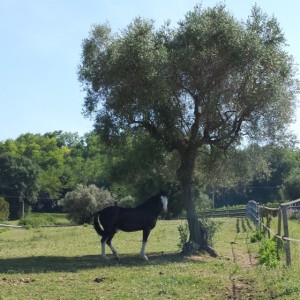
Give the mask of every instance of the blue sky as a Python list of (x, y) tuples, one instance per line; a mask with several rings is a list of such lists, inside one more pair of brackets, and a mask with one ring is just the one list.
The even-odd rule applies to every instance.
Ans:
[[(82, 114), (82, 108), (84, 93), (77, 77), (77, 70), (80, 60), (82, 40), (87, 37), (92, 25), (108, 21), (115, 32), (121, 30), (137, 16), (153, 19), (158, 28), (165, 20), (170, 19), (174, 26), (183, 18), (187, 11), (192, 10), (196, 4), (201, 3), (203, 7), (210, 7), (220, 2), (225, 3), (228, 10), (239, 20), (245, 20), (251, 11), (251, 7), (256, 3), (270, 16), (274, 15), (277, 19), (290, 46), (286, 49), (295, 59), (296, 64), (300, 64), (300, 41), (297, 30), (300, 26), (300, 0), (255, 0), (229, 0), (225, 1), (205, 0), (201, 1), (179, 0), (85, 0), (0, 0), (0, 142), (9, 138), (15, 139), (21, 134), (29, 132), (43, 134), (50, 131), (61, 130), (68, 132), (77, 132), (81, 135), (93, 129), (92, 120), (85, 119)], [(297, 123), (292, 127), (300, 140), (300, 108), (296, 112)]]

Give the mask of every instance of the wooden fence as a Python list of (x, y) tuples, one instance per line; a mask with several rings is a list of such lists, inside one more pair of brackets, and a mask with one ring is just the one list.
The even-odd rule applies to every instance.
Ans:
[[(248, 202), (246, 210), (246, 217), (252, 220), (258, 229), (262, 229), (268, 232), (269, 237), (272, 235), (277, 238), (277, 246), (279, 249), (280, 242), (283, 240), (285, 243), (286, 263), (288, 266), (291, 265), (291, 259), (290, 242), (300, 242), (300, 240), (293, 238), (289, 237), (288, 216), (288, 210), (296, 209), (299, 210), (300, 204), (300, 199), (285, 203), (280, 204), (279, 208), (272, 208), (260, 205), (252, 200)], [(272, 216), (278, 216), (277, 234), (270, 229), (270, 222)], [(283, 229), (283, 236), (282, 233), (282, 227)]]
[[(199, 218), (213, 218), (232, 217), (245, 217), (246, 209), (247, 208), (230, 208), (226, 209), (216, 209), (199, 212), (197, 214)], [(180, 219), (186, 219), (186, 213), (182, 213), (179, 218)]]

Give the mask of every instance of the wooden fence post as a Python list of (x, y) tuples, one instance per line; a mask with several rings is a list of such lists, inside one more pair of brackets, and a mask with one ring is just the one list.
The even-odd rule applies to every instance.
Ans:
[[(289, 238), (288, 222), (287, 213), (287, 208), (285, 205), (281, 205), (282, 215), (283, 220), (284, 236), (285, 238)], [(290, 246), (290, 242), (289, 240), (285, 240), (286, 259), (286, 263), (289, 267), (291, 264), (291, 259)]]
[(281, 245), (281, 235), (282, 219), (282, 212), (281, 207), (279, 207), (278, 212), (278, 221), (277, 236), (278, 236), (277, 239), (277, 254), (279, 257), (279, 252)]

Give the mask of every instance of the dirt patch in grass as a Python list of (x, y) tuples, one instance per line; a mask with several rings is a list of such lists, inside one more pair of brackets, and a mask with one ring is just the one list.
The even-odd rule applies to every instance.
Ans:
[(254, 267), (257, 263), (257, 259), (254, 257), (249, 253), (244, 253), (240, 251), (235, 250), (233, 253), (233, 255), (232, 260), (240, 266), (245, 268), (249, 268)]
[(238, 278), (231, 278), (232, 284), (227, 293), (226, 292), (227, 299), (232, 299), (237, 300), (246, 299), (248, 300), (257, 299), (255, 293), (253, 292), (255, 283), (248, 279)]
[(16, 285), (21, 284), (26, 284), (30, 283), (35, 282), (35, 279), (29, 278), (9, 278), (11, 279), (4, 277), (2, 278), (0, 278), (0, 284), (4, 284), (4, 283)]

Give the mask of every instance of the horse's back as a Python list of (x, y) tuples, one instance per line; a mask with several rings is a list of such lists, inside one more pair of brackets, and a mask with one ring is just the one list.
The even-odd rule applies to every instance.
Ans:
[(146, 228), (150, 228), (152, 229), (155, 225), (156, 221), (155, 217), (146, 213), (142, 210), (139, 210), (135, 208), (129, 209), (126, 208), (121, 210), (119, 215), (117, 221), (116, 225), (117, 229), (128, 232), (143, 230)]

